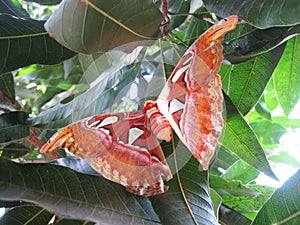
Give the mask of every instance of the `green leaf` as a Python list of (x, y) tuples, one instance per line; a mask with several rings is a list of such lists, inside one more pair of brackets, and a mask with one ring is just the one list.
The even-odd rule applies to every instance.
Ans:
[(246, 186), (249, 192), (253, 191), (258, 193), (256, 195), (250, 196), (246, 193), (240, 193), (240, 195), (233, 196), (231, 195), (223, 195), (222, 198), (223, 204), (224, 204), (238, 212), (242, 213), (247, 212), (257, 212), (265, 203), (270, 197), (274, 191), (274, 188), (264, 186), (256, 185), (248, 185)]
[(221, 175), (222, 178), (226, 180), (236, 180), (240, 181), (244, 184), (246, 184), (254, 180), (259, 174), (259, 172), (255, 169), (250, 166), (241, 160), (235, 162), (225, 173)]
[[(125, 93), (129, 90), (130, 86), (137, 75), (141, 65), (140, 63), (132, 63), (137, 59), (138, 51), (137, 55), (133, 54), (124, 55), (124, 58), (120, 59), (119, 63), (106, 70), (99, 76), (95, 76), (94, 69), (102, 60), (95, 60), (85, 72), (84, 79), (91, 81), (95, 80), (87, 91), (77, 96), (72, 101), (65, 104), (59, 104), (54, 107), (44, 111), (34, 118), (30, 119), (34, 126), (49, 128), (59, 128), (78, 120), (92, 115), (96, 115), (102, 113), (106, 110), (109, 112), (113, 112), (112, 105), (117, 105), (121, 98), (120, 93)], [(115, 62), (111, 60), (111, 64)]]
[(261, 116), (269, 120), (271, 120), (271, 113), (267, 107), (265, 102), (264, 100), (264, 96), (262, 96), (262, 97), (258, 103), (257, 103), (255, 107), (255, 111), (261, 115), (259, 116)]
[(277, 189), (267, 203), (261, 208), (252, 224), (254, 225), (269, 224), (298, 224), (300, 219), (300, 191), (299, 193), (300, 187), (300, 171), (300, 170), (296, 173), (284, 183), (281, 187)]
[(27, 18), (17, 17), (15, 15), (1, 14), (0, 17), (0, 73), (11, 71), (34, 63), (47, 64), (55, 64), (60, 62), (75, 55), (75, 53), (65, 48), (64, 48), (51, 38), (49, 36), (46, 32), (43, 26), (44, 22)]
[(167, 158), (168, 163), (172, 171), (174, 171), (173, 179), (168, 182), (166, 182), (170, 189), (164, 194), (151, 197), (152, 206), (159, 217), (162, 224), (177, 224), (175, 225), (203, 224), (208, 225), (217, 223), (211, 198), (210, 197), (207, 172), (198, 170), (200, 169), (199, 162), (193, 157), (188, 149), (180, 142), (178, 144), (178, 137), (173, 135), (173, 139), (172, 144), (163, 142), (162, 147)]
[(247, 219), (246, 217), (235, 211), (229, 208), (224, 205), (221, 205), (219, 214), (220, 216), (220, 221), (219, 219), (220, 224), (237, 225), (249, 225), (251, 224), (251, 220)]
[(244, 185), (239, 181), (227, 181), (224, 179), (220, 177), (214, 175), (210, 175), (209, 179), (210, 185), (210, 187), (216, 191), (219, 195), (224, 196), (222, 195), (235, 196), (245, 196), (252, 197), (257, 195), (261, 193), (255, 189), (251, 189)]
[(28, 153), (31, 150), (28, 147), (22, 144), (17, 143), (13, 143), (11, 144), (10, 144), (1, 149), (1, 146), (0, 148), (2, 151), (1, 157), (12, 158), (17, 158), (22, 156)]
[(225, 121), (224, 133), (224, 137), (221, 143), (223, 145), (241, 159), (253, 167), (269, 176), (270, 177), (277, 180), (276, 176), (273, 172), (268, 162), (263, 149), (262, 148), (254, 133), (247, 123), (239, 113), (226, 94), (224, 95), (226, 106), (227, 119)]
[[(152, 0), (146, 0), (142, 1), (136, 0), (116, 0), (112, 1), (100, 0), (92, 0), (84, 2), (80, 0), (65, 0), (48, 20), (45, 25), (46, 30), (52, 34), (57, 41), (68, 48), (78, 52), (85, 53), (105, 52), (121, 45), (143, 40), (154, 40), (158, 38), (160, 33), (160, 24), (163, 18), (161, 13)], [(132, 49), (141, 43), (130, 44), (129, 48)]]
[(0, 3), (0, 12), (3, 14), (9, 14), (15, 16), (19, 16), (24, 18), (29, 17), (28, 13), (26, 11), (22, 6), (19, 1), (11, 0), (2, 0)]
[(280, 163), (284, 163), (295, 168), (300, 168), (300, 162), (292, 156), (286, 152), (282, 152), (276, 155), (272, 155), (268, 157), (269, 160), (273, 162)]
[(5, 74), (0, 74), (0, 90), (14, 105), (15, 101), (15, 95), (14, 80), (13, 75), (10, 73), (3, 73)]
[[(184, 0), (186, 1), (179, 0), (175, 0), (172, 5), (169, 2), (169, 6), (168, 10), (170, 13), (174, 13), (175, 15), (172, 16), (171, 14), (170, 19), (170, 23), (168, 26), (170, 30), (172, 30), (176, 28), (182, 24), (186, 19), (189, 11), (190, 9), (191, 0)], [(179, 14), (178, 16), (175, 14)], [(179, 15), (181, 14), (183, 14), (183, 15)]]
[(284, 52), (281, 58), (279, 63), (274, 72), (274, 77), (278, 99), (286, 117), (288, 116), (295, 106), (298, 101), (300, 97), (299, 87), (300, 85), (300, 38), (297, 36), (288, 41)]
[(250, 123), (251, 126), (255, 133), (258, 137), (259, 141), (264, 145), (268, 145), (272, 146), (277, 145), (279, 144), (280, 138), (286, 131), (286, 128), (281, 125), (277, 123), (275, 123), (269, 120), (263, 120), (259, 121)]
[(27, 124), (26, 125), (27, 114), (24, 112), (20, 111), (16, 111), (14, 112), (4, 113), (0, 115), (0, 143), (3, 143), (8, 142), (13, 140), (17, 140), (25, 137), (29, 135), (29, 128)]
[(223, 89), (233, 102), (238, 109), (242, 115), (246, 115), (255, 105), (259, 100), (269, 81), (274, 69), (278, 62), (284, 49), (283, 45), (272, 51), (260, 56), (253, 59), (240, 64), (234, 65), (222, 65), (221, 69), (219, 73), (222, 77), (222, 81)]
[(63, 0), (25, 0), (28, 2), (35, 2), (42, 5), (54, 5), (58, 4)]
[(212, 200), (214, 209), (214, 212), (217, 218), (217, 220), (219, 220), (218, 215), (219, 217), (219, 210), (222, 202), (222, 198), (221, 197), (215, 190), (210, 188), (210, 196)]
[(91, 222), (76, 220), (66, 219), (62, 219), (60, 220), (56, 223), (54, 224), (57, 225), (93, 225), (96, 223)]
[(8, 211), (5, 215), (0, 218), (0, 224), (5, 224), (22, 225), (26, 224), (35, 225), (48, 224), (53, 215), (46, 210), (40, 207), (36, 206), (20, 206), (12, 209)]
[(289, 26), (293, 25), (300, 24), (300, 19), (298, 15), (299, 13), (298, 0), (277, 0), (271, 1), (249, 0), (245, 0), (241, 2), (228, 0), (215, 1), (203, 0), (205, 6), (212, 12), (220, 16), (225, 17), (229, 15), (237, 15), (241, 18), (260, 28), (266, 28), (274, 26)]
[(88, 175), (76, 172), (68, 168), (63, 167), (50, 164), (19, 164), (0, 158), (0, 198), (6, 200), (22, 200), (30, 202), (34, 202), (48, 210), (58, 215), (71, 218), (92, 221), (105, 224), (109, 221), (110, 224), (158, 224), (159, 220), (153, 210), (151, 210), (151, 204), (147, 198), (135, 196), (129, 193), (120, 185), (109, 181), (97, 175)]

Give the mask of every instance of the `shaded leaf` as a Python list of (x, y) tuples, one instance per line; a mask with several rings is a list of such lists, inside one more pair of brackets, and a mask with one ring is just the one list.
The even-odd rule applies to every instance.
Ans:
[(35, 225), (48, 224), (53, 215), (46, 210), (40, 207), (36, 206), (20, 206), (10, 209), (5, 215), (0, 218), (0, 224), (3, 225), (13, 224), (16, 225), (22, 225), (26, 224)]
[(248, 24), (239, 24), (236, 29), (228, 34), (229, 38), (229, 45), (225, 45), (226, 58), (228, 58), (230, 62), (235, 63), (240, 63), (256, 57), (269, 52), (273, 50), (281, 45), (289, 39), (300, 33), (300, 25), (295, 26), (291, 27), (275, 27), (261, 30), (253, 27)]
[(287, 117), (293, 109), (297, 103), (300, 97), (300, 93), (299, 89), (300, 83), (300, 38), (297, 36), (288, 41), (284, 52), (281, 58), (279, 63), (274, 72), (274, 78), (276, 87), (276, 91), (280, 105), (283, 110), (286, 117)]
[(5, 74), (0, 74), (0, 91), (13, 103), (15, 103), (15, 95), (14, 80), (13, 75), (10, 73), (3, 73)]
[(28, 147), (22, 144), (16, 143), (12, 143), (6, 146), (2, 149), (1, 148), (2, 152), (1, 157), (12, 158), (17, 158), (22, 156), (28, 153), (31, 150)]
[(219, 215), (220, 220), (221, 224), (226, 224), (231, 225), (235, 224), (242, 225), (249, 225), (251, 224), (251, 220), (248, 219), (239, 213), (229, 208), (224, 205), (221, 205)]
[[(122, 0), (107, 1), (103, 0), (93, 1), (65, 0), (48, 20), (45, 25), (46, 30), (61, 44), (74, 51), (84, 53), (91, 53), (108, 51), (116, 47), (137, 41), (146, 40), (154, 40), (158, 38), (160, 31), (159, 27), (163, 19), (162, 15), (159, 10), (155, 5), (152, 0), (146, 0), (142, 1), (136, 0)], [(130, 44), (129, 49), (132, 49), (141, 43)]]
[(8, 142), (13, 140), (17, 140), (25, 137), (29, 135), (29, 128), (27, 124), (26, 125), (27, 114), (24, 112), (20, 111), (16, 111), (14, 112), (4, 113), (0, 115), (0, 143)]
[[(47, 34), (43, 26), (45, 22), (26, 18), (18, 17), (6, 14), (1, 14), (0, 19), (0, 73), (14, 70), (34, 63), (47, 64), (55, 64), (60, 62), (75, 55), (71, 50), (64, 48), (51, 38)], [(18, 56), (18, 60), (16, 60), (16, 56)]]
[(296, 173), (290, 178), (279, 188), (275, 192), (265, 205), (261, 208), (252, 224), (254, 225), (269, 224), (298, 224), (300, 220), (300, 192), (299, 194), (300, 186), (299, 187), (300, 179), (300, 171), (300, 170)]
[(227, 118), (225, 122), (224, 133), (224, 137), (221, 143), (223, 145), (241, 159), (258, 170), (264, 173), (273, 179), (277, 179), (270, 166), (265, 155), (264, 151), (261, 146), (254, 133), (247, 123), (239, 113), (230, 100), (225, 94), (224, 96), (226, 107)]
[(15, 16), (19, 16), (24, 18), (29, 17), (28, 13), (26, 11), (22, 6), (19, 1), (3, 0), (0, 3), (0, 12), (4, 14), (9, 14)]
[(59, 220), (56, 224), (55, 222), (55, 225), (93, 225), (96, 223), (91, 222), (76, 220), (64, 219)]
[(67, 168), (50, 164), (19, 164), (0, 158), (0, 198), (6, 200), (23, 200), (36, 203), (50, 211), (62, 216), (77, 219), (84, 219), (105, 224), (109, 221), (109, 224), (156, 224), (160, 222), (155, 214), (151, 209), (151, 204), (147, 198), (135, 196), (127, 192), (122, 186), (104, 179), (99, 176), (82, 174)]
[(54, 5), (58, 4), (63, 0), (24, 0), (28, 2), (33, 2), (43, 5)]
[[(186, 20), (188, 12), (189, 12), (190, 8), (191, 0), (184, 0), (186, 1), (179, 0), (175, 0), (172, 5), (169, 2), (169, 6), (168, 11), (172, 14), (174, 13), (175, 15), (170, 15), (170, 23), (168, 26), (171, 31), (179, 26)], [(183, 14), (184, 15), (179, 15), (181, 14)], [(176, 15), (177, 13), (178, 15)]]
[(299, 5), (297, 0), (277, 0), (271, 1), (249, 0), (244, 0), (241, 5), (240, 1), (223, 0), (219, 2), (215, 1), (203, 0), (206, 7), (212, 12), (220, 16), (225, 17), (236, 14), (240, 16), (239, 17), (260, 28), (266, 28), (274, 26), (284, 26), (300, 24), (300, 20), (298, 16), (299, 12)]

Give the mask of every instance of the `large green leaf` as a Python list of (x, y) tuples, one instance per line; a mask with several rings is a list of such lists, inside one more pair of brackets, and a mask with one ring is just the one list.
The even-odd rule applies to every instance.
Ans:
[[(81, 53), (94, 53), (100, 51), (107, 51), (122, 45), (143, 40), (154, 40), (159, 37), (160, 29), (160, 24), (163, 19), (162, 15), (159, 10), (155, 5), (152, 0), (114, 0), (110, 1), (102, 0), (88, 0), (84, 1), (78, 0), (64, 0), (60, 6), (48, 20), (45, 25), (46, 30), (51, 33), (54, 38), (60, 43), (68, 48)], [(141, 43), (130, 44), (129, 49), (141, 44)]]
[(21, 138), (23, 138), (29, 135), (29, 127), (26, 123), (27, 115), (25, 112), (20, 111), (16, 111), (14, 112), (4, 113), (0, 115), (0, 143), (8, 142), (13, 140), (17, 140)]
[(178, 143), (176, 147), (172, 147), (177, 143), (177, 138), (173, 141), (172, 145), (168, 143), (162, 144), (165, 154), (168, 154), (169, 150), (174, 152), (166, 158), (172, 171), (174, 171), (174, 178), (166, 184), (169, 185), (169, 189), (165, 194), (151, 197), (151, 201), (154, 209), (160, 219), (162, 224), (175, 224), (180, 225), (199, 224), (208, 225), (217, 223), (210, 195), (207, 172), (198, 170), (200, 169), (199, 162), (194, 158), (186, 147), (182, 143)]
[(300, 95), (299, 87), (300, 85), (300, 38), (297, 36), (288, 41), (284, 53), (281, 58), (279, 63), (274, 72), (274, 77), (276, 88), (277, 95), (282, 109), (283, 109), (285, 116), (288, 116), (298, 102)]
[(274, 26), (288, 26), (293, 25), (300, 24), (299, 11), (299, 4), (298, 0), (275, 0), (271, 1), (251, 0), (235, 1), (229, 0), (215, 1), (203, 0), (206, 7), (212, 12), (220, 16), (225, 17), (229, 15), (236, 14), (240, 16), (243, 19), (260, 28), (266, 28)]
[(299, 171), (295, 174), (279, 188), (275, 192), (265, 205), (261, 208), (252, 224), (254, 225), (269, 224), (299, 224), (300, 218), (300, 191), (299, 193), (300, 187), (300, 169)]
[(233, 102), (240, 112), (241, 114), (246, 115), (255, 105), (259, 100), (268, 83), (284, 49), (284, 44), (272, 51), (255, 58), (246, 62), (240, 64), (234, 65), (223, 65), (220, 71), (220, 75), (222, 76), (222, 81), (223, 89)]
[(245, 162), (274, 179), (277, 179), (270, 166), (265, 155), (264, 151), (261, 146), (255, 134), (244, 119), (237, 110), (233, 104), (230, 100), (227, 95), (225, 95), (226, 109), (227, 118), (226, 118), (224, 130), (224, 136), (221, 144), (225, 146), (228, 150), (232, 152)]
[(12, 209), (8, 211), (5, 215), (0, 218), (0, 224), (3, 225), (13, 224), (14, 225), (22, 225), (26, 224), (35, 225), (48, 224), (53, 215), (46, 210), (40, 207), (36, 206), (20, 206)]
[(0, 158), (0, 198), (6, 200), (23, 200), (36, 203), (50, 211), (62, 216), (79, 219), (84, 219), (104, 224), (155, 224), (159, 223), (159, 219), (151, 208), (151, 204), (147, 198), (135, 196), (129, 193), (120, 185), (109, 181), (97, 175), (90, 175), (79, 173), (67, 168), (50, 164), (19, 164)]
[(75, 53), (63, 47), (51, 38), (49, 36), (46, 32), (43, 26), (45, 22), (34, 20), (29, 18), (17, 17), (15, 15), (1, 14), (0, 19), (0, 73), (14, 70), (34, 63), (47, 64), (55, 64), (73, 56)]

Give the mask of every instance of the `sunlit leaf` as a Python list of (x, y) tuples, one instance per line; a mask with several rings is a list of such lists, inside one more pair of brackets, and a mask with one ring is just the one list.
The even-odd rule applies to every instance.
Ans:
[(299, 194), (300, 186), (299, 187), (300, 179), (300, 171), (295, 174), (279, 188), (275, 191), (271, 198), (267, 202), (258, 213), (255, 219), (252, 224), (254, 225), (269, 224), (298, 224), (300, 219), (300, 192)]
[(225, 122), (224, 132), (224, 136), (221, 144), (236, 155), (241, 159), (246, 162), (250, 165), (274, 179), (277, 179), (270, 166), (265, 155), (264, 151), (261, 146), (255, 134), (234, 106), (228, 97), (225, 95), (226, 108), (227, 118)]
[(279, 63), (274, 72), (274, 77), (276, 88), (276, 92), (281, 106), (283, 110), (286, 117), (288, 116), (295, 106), (298, 101), (300, 97), (300, 93), (299, 89), (300, 83), (300, 38), (297, 36), (288, 41), (284, 53), (281, 58)]
[(230, 98), (241, 113), (245, 115), (253, 108), (260, 98), (272, 75), (274, 69), (277, 64), (284, 49), (284, 45), (270, 52), (256, 58), (240, 64), (234, 65), (223, 65), (220, 71), (222, 78), (223, 89)]
[(239, 193), (241, 194), (235, 196), (229, 195), (222, 195), (222, 199), (223, 203), (224, 204), (238, 212), (242, 213), (243, 212), (256, 212), (261, 208), (274, 192), (274, 188), (258, 185), (246, 185), (247, 189), (251, 192), (251, 190), (254, 191), (259, 192), (255, 195), (250, 196), (246, 193)]
[(227, 169), (225, 173), (221, 175), (222, 178), (228, 180), (236, 180), (240, 181), (244, 184), (246, 184), (255, 179), (259, 174), (259, 172), (255, 169), (250, 166), (244, 162), (240, 160), (236, 162), (228, 169)]

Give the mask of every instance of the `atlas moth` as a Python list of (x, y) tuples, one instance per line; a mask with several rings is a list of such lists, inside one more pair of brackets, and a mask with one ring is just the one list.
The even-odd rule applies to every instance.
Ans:
[(209, 168), (209, 163), (215, 152), (223, 127), (222, 108), (223, 100), (221, 79), (218, 74), (223, 58), (223, 47), (221, 43), (226, 33), (236, 28), (238, 16), (233, 15), (215, 24), (197, 39), (188, 49), (182, 57), (167, 81), (157, 100), (146, 102), (144, 109), (131, 112), (121, 112), (99, 115), (77, 121), (58, 132), (40, 149), (42, 153), (49, 154), (59, 148), (66, 148), (76, 156), (89, 161), (91, 166), (106, 178), (125, 186), (128, 191), (138, 195), (149, 196), (165, 192), (168, 187), (164, 185), (163, 177), (168, 181), (173, 177), (158, 140), (171, 141), (172, 129), (200, 163), (205, 171)]

